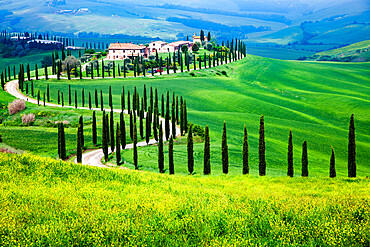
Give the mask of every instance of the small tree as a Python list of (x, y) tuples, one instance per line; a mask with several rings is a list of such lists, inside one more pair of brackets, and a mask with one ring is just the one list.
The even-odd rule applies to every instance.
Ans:
[(287, 175), (291, 177), (295, 176), (294, 175), (293, 158), (293, 148), (292, 137), (292, 133), (290, 129), (289, 135), (288, 152), (288, 168)]
[(66, 155), (65, 138), (64, 125), (61, 121), (60, 126), (60, 156), (59, 156), (62, 160), (66, 159), (67, 156)]
[(349, 128), (348, 147), (348, 177), (356, 177), (356, 152), (355, 135), (354, 116), (354, 114), (352, 114), (350, 120)]
[(123, 113), (122, 111), (120, 114), (120, 128), (121, 138), (120, 142), (121, 140), (122, 149), (125, 149), (126, 145), (126, 136), (125, 123)]
[(108, 135), (108, 126), (106, 122), (108, 121), (106, 116), (105, 111), (103, 111), (103, 115), (102, 130), (102, 148), (104, 155), (105, 162), (106, 161), (108, 161)]
[(330, 178), (335, 178), (336, 176), (335, 161), (335, 155), (333, 147), (331, 147), (332, 151), (331, 157), (330, 160)]
[(116, 159), (117, 165), (119, 165), (121, 160), (120, 144), (121, 136), (119, 124), (117, 122), (116, 131)]
[(246, 126), (244, 126), (244, 130), (243, 147), (243, 174), (249, 174), (249, 150), (248, 137), (247, 130)]
[(81, 131), (80, 129), (81, 135), (81, 143), (83, 148), (84, 144), (84, 140), (83, 127), (83, 116), (80, 116), (79, 120), (79, 124), (81, 127)]
[(302, 177), (307, 177), (308, 175), (308, 162), (307, 147), (307, 143), (308, 142), (304, 141), (302, 147)]
[(193, 148), (193, 141), (192, 130), (192, 126), (190, 126), (188, 136), (187, 143), (188, 161), (188, 172), (191, 174), (193, 174), (194, 169), (194, 165)]
[(174, 166), (173, 149), (173, 138), (171, 135), (169, 142), (169, 148), (168, 146), (169, 154), (169, 175), (174, 174)]
[(205, 128), (205, 132), (204, 139), (205, 140), (204, 147), (204, 172), (203, 170), (204, 175), (209, 175), (211, 172), (210, 148), (210, 142), (209, 129), (208, 124)]
[(115, 141), (114, 122), (114, 118), (113, 111), (111, 111), (110, 114), (110, 140), (111, 148), (111, 152), (114, 152), (115, 146)]
[(159, 128), (159, 134), (158, 151), (158, 165), (159, 171), (160, 173), (164, 173), (164, 162), (163, 145), (163, 132), (162, 123), (160, 123)]
[(77, 135), (77, 156), (76, 154), (77, 158), (77, 163), (82, 163), (82, 137), (83, 135), (81, 129), (83, 128), (80, 123), (78, 128)]
[(228, 150), (227, 139), (226, 124), (224, 120), (223, 132), (222, 137), (222, 161), (223, 173), (226, 174), (228, 173)]
[(259, 138), (259, 175), (261, 176), (265, 176), (266, 174), (266, 169), (265, 150), (265, 142), (264, 123), (264, 118), (263, 114), (260, 118)]

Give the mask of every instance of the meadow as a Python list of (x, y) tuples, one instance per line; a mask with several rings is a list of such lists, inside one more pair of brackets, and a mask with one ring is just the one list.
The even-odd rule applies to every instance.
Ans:
[(56, 246), (79, 245), (99, 246), (103, 245), (126, 246), (148, 245), (153, 246), (331, 246), (369, 246), (370, 216), (369, 179), (321, 178), (304, 178), (239, 176), (197, 176), (156, 174), (148, 172), (119, 169), (104, 169), (73, 164), (30, 155), (0, 154), (0, 237), (0, 246), (23, 245), (51, 245)]
[[(264, 58), (249, 55), (248, 57), (231, 65), (226, 65), (216, 68), (181, 74), (174, 74), (151, 78), (145, 78), (85, 80), (52, 80), (35, 82), (35, 89), (45, 90), (46, 84), (50, 85), (52, 100), (56, 101), (56, 89), (60, 90), (67, 94), (69, 85), (79, 93), (84, 87), (85, 93), (96, 89), (104, 91), (104, 101), (108, 103), (108, 85), (112, 87), (114, 108), (120, 108), (120, 97), (123, 86), (132, 93), (135, 85), (142, 96), (143, 86), (157, 88), (160, 94), (173, 91), (186, 99), (188, 108), (188, 121), (204, 126), (208, 124), (210, 128), (212, 174), (221, 174), (221, 141), (222, 123), (226, 121), (228, 134), (230, 174), (241, 174), (243, 126), (247, 126), (249, 136), (251, 173), (255, 175), (258, 171), (258, 139), (259, 117), (265, 115), (267, 170), (269, 176), (286, 176), (287, 147), (289, 128), (293, 133), (295, 175), (299, 177), (301, 168), (301, 147), (305, 139), (308, 143), (309, 175), (315, 177), (327, 177), (329, 172), (329, 163), (332, 145), (336, 151), (337, 176), (347, 176), (347, 143), (349, 118), (351, 114), (355, 114), (357, 154), (357, 168), (358, 176), (363, 177), (368, 175), (370, 170), (368, 153), (370, 140), (369, 125), (369, 81), (368, 73), (370, 65), (366, 63), (335, 63), (284, 61)], [(156, 147), (139, 148), (139, 162), (142, 170), (157, 170), (157, 152)], [(175, 150), (175, 170), (180, 173), (186, 173), (186, 145), (176, 145)], [(195, 144), (195, 173), (202, 173), (203, 144)], [(128, 163), (132, 160), (130, 151), (123, 151), (123, 157)]]

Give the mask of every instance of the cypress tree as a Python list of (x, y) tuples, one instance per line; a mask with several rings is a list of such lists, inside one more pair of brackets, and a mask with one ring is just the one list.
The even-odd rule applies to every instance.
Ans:
[(158, 109), (154, 109), (154, 113), (153, 124), (153, 134), (156, 141), (158, 141), (158, 137), (157, 126), (157, 121)]
[(174, 166), (173, 149), (173, 139), (171, 135), (169, 142), (169, 148), (168, 146), (169, 154), (169, 173), (170, 175), (174, 174)]
[(352, 114), (350, 119), (348, 141), (348, 177), (356, 177), (356, 152), (355, 135), (354, 116), (354, 114)]
[(71, 96), (71, 87), (69, 84), (69, 105), (71, 105), (71, 99), (72, 101)]
[(125, 99), (124, 86), (123, 89), (121, 96), (121, 111), (123, 112), (125, 108)]
[(111, 108), (112, 109), (113, 109), (112, 98), (111, 86), (109, 86), (109, 105)]
[(175, 117), (176, 119), (175, 112), (175, 106), (176, 105), (172, 104), (172, 112), (171, 116), (172, 116), (171, 122), (172, 126), (172, 133), (171, 133), (173, 137), (173, 139), (176, 139), (176, 121)]
[(98, 108), (98, 103), (99, 105), (98, 100), (98, 96), (97, 89), (95, 89), (95, 108)]
[(86, 106), (85, 105), (85, 101), (84, 88), (82, 90), (82, 107)]
[(1, 86), (4, 91), (5, 88), (5, 84), (4, 75), (2, 71), (1, 76)]
[(114, 152), (115, 144), (115, 140), (114, 123), (114, 118), (113, 111), (110, 111), (110, 140), (111, 148), (111, 152)]
[(167, 98), (166, 107), (165, 124), (165, 130), (166, 140), (168, 140), (170, 135), (170, 123), (169, 125), (170, 120), (169, 99), (169, 93), (167, 90)]
[(332, 151), (332, 152), (330, 160), (330, 178), (335, 178), (336, 176), (335, 161), (335, 155), (333, 147), (331, 147)]
[(117, 122), (116, 131), (116, 159), (117, 165), (119, 165), (121, 160), (120, 143), (121, 138), (120, 127), (118, 123)]
[(127, 102), (128, 112), (131, 112), (131, 108), (130, 97), (130, 92), (128, 89)]
[(81, 142), (83, 148), (84, 145), (84, 141), (83, 126), (83, 118), (84, 117), (80, 116), (79, 120), (79, 124), (81, 127), (81, 131), (80, 129), (81, 135)]
[(227, 141), (226, 124), (224, 120), (223, 132), (222, 137), (222, 157), (223, 173), (226, 174), (228, 173), (228, 148)]
[(94, 70), (93, 63), (91, 63), (90, 67), (90, 71), (91, 79), (94, 79)]
[(77, 92), (75, 89), (75, 107), (77, 110), (78, 104), (77, 99), (78, 101), (77, 96)]
[(28, 95), (29, 91), (28, 87), (28, 83), (26, 83), (26, 95)]
[(188, 172), (191, 174), (193, 174), (194, 169), (194, 165), (193, 148), (193, 141), (192, 130), (192, 126), (190, 126), (187, 141), (188, 141), (187, 143), (188, 161)]
[(307, 143), (308, 142), (304, 141), (302, 147), (302, 177), (307, 177), (308, 175), (308, 164), (307, 147)]
[(28, 63), (27, 66), (27, 78), (29, 82), (31, 80), (30, 71), (30, 67)]
[(60, 159), (61, 155), (61, 123), (58, 123), (58, 156)]
[(31, 92), (32, 98), (34, 95), (34, 90), (33, 81), (31, 81)]
[(96, 113), (97, 112), (93, 111), (93, 115), (92, 130), (92, 141), (94, 146), (96, 146), (97, 142), (97, 133), (96, 118)]
[(289, 133), (289, 137), (288, 150), (288, 168), (287, 175), (291, 177), (295, 176), (294, 175), (293, 157), (293, 150), (292, 133), (290, 129)]
[(67, 72), (68, 80), (71, 80), (70, 69), (68, 62), (67, 64)]
[(139, 121), (139, 130), (141, 139), (145, 138), (144, 137), (144, 132), (143, 121), (143, 117), (142, 115), (144, 114), (140, 114)]
[(162, 111), (161, 116), (164, 117), (165, 117), (165, 108), (164, 103), (165, 103), (164, 99), (164, 95), (162, 93), (162, 102), (161, 100)]
[(179, 124), (179, 106), (178, 95), (176, 95), (176, 124)]
[(91, 92), (89, 92), (89, 109), (91, 110), (92, 109), (92, 105)]
[(130, 113), (130, 137), (133, 142), (133, 121), (132, 110)]
[[(79, 79), (82, 80), (83, 78), (82, 71), (82, 67), (80, 63), (80, 67), (79, 65), (80, 69), (79, 73), (80, 71), (79, 75)], [(77, 70), (76, 71), (77, 73)]]
[(121, 138), (120, 142), (121, 140), (122, 149), (125, 149), (126, 145), (126, 135), (125, 124), (123, 112), (121, 112), (120, 115), (120, 128)]
[(151, 132), (151, 121), (152, 115), (150, 105), (148, 111), (146, 118), (146, 132), (145, 137), (146, 135), (146, 140), (147, 146), (150, 140)]
[(115, 62), (113, 60), (113, 78), (117, 77), (115, 75), (115, 69), (116, 71), (115, 66)]
[(184, 102), (184, 108), (183, 106), (184, 112), (183, 116), (184, 120), (184, 127), (183, 127), (186, 134), (188, 131), (188, 127), (187, 116), (187, 112), (186, 99)]
[(105, 112), (106, 111), (103, 111), (103, 115), (102, 130), (102, 147), (104, 155), (105, 162), (106, 161), (108, 161), (108, 140), (107, 127), (107, 118)]
[(153, 90), (151, 86), (150, 89), (150, 106), (151, 110), (155, 109), (153, 108), (154, 106), (153, 91)]
[(266, 174), (266, 169), (265, 150), (265, 143), (264, 122), (264, 118), (263, 114), (260, 118), (259, 138), (259, 175), (261, 176), (265, 176)]
[(35, 66), (35, 74), (36, 80), (39, 80), (38, 75), (38, 68), (36, 63)]
[(248, 138), (247, 129), (245, 125), (244, 127), (244, 131), (243, 148), (243, 174), (249, 174), (249, 149)]
[(46, 106), (46, 102), (45, 91), (43, 94), (43, 102), (44, 108)]
[(144, 109), (143, 107), (144, 111), (147, 111), (148, 108), (147, 103), (147, 93), (146, 86), (144, 83), (144, 90), (143, 94), (144, 102)]
[(183, 104), (183, 100), (181, 96), (180, 101), (180, 133), (182, 137), (184, 133), (184, 119), (183, 112), (184, 114)]
[(208, 124), (205, 128), (205, 133), (204, 140), (205, 138), (204, 149), (204, 172), (203, 170), (204, 175), (209, 175), (211, 172), (210, 155), (210, 142), (209, 129)]
[(138, 162), (137, 145), (137, 130), (136, 121), (134, 122), (133, 139), (133, 158), (135, 169), (136, 170), (138, 170)]
[(44, 69), (45, 79), (48, 80), (48, 69), (47, 64), (45, 64)]
[(65, 158), (66, 160), (66, 153), (65, 140), (65, 136), (64, 127), (63, 123), (60, 123), (60, 159), (64, 160)]
[(163, 132), (162, 123), (160, 123), (159, 128), (159, 134), (158, 151), (158, 165), (159, 171), (160, 173), (164, 173), (164, 162), (163, 145)]
[(101, 100), (101, 111), (103, 111), (104, 107), (103, 97), (102, 90), (100, 90)]
[(104, 79), (105, 74), (104, 61), (103, 59), (102, 61), (102, 78)]
[(61, 96), (61, 102), (63, 108), (64, 106), (64, 95), (62, 91)]
[(76, 154), (77, 158), (77, 163), (82, 163), (82, 139), (81, 141), (82, 135), (81, 131), (82, 127), (80, 123), (78, 128), (77, 135), (77, 156)]

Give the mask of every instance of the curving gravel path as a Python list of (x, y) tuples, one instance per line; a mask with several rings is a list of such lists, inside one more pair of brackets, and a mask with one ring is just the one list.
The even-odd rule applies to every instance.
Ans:
[[(105, 165), (101, 162), (104, 156), (102, 149), (98, 149), (92, 151), (84, 152), (82, 156), (82, 165), (86, 165), (109, 168), (109, 167)], [(18, 80), (13, 80), (8, 82), (5, 86), (5, 91), (17, 98), (22, 99), (30, 103), (37, 104), (37, 100), (29, 97), (25, 95), (21, 92), (19, 90), (18, 84)], [(146, 141), (138, 142), (137, 145), (139, 147), (156, 144), (158, 142), (154, 139), (151, 139), (147, 145)], [(90, 109), (87, 107), (76, 107), (79, 109), (101, 111), (101, 108), (94, 108)], [(45, 106), (59, 107), (63, 107), (61, 105), (45, 102)], [(165, 119), (160, 117), (159, 120), (162, 124), (162, 129), (165, 124)], [(133, 144), (127, 144), (125, 149), (133, 149)], [(113, 109), (113, 113), (114, 112), (120, 113), (122, 111), (118, 109)], [(180, 133), (180, 128), (176, 125), (176, 133)], [(63, 106), (65, 108), (70, 108), (75, 109), (75, 106)], [(165, 140), (165, 133), (164, 129), (163, 130), (163, 140)], [(112, 109), (105, 109), (106, 112), (110, 112)], [(125, 114), (129, 114), (127, 110), (123, 110)], [(170, 128), (170, 137), (172, 134), (172, 128)], [(49, 78), (56, 78), (56, 76), (49, 76)], [(40, 105), (43, 105), (43, 101), (40, 100)], [(78, 161), (75, 159), (75, 164)], [(44, 78), (43, 76), (39, 78)]]

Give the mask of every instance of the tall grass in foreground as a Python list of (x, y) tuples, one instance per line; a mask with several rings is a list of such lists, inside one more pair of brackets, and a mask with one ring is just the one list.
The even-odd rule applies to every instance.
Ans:
[(369, 179), (330, 179), (306, 178), (239, 176), (195, 176), (155, 174), (147, 172), (117, 169), (101, 169), (78, 165), (30, 155), (20, 155), (0, 154), (0, 245), (69, 245), (138, 245), (161, 246), (214, 246), (225, 245), (244, 246), (248, 245), (281, 246), (370, 246), (370, 210)]

